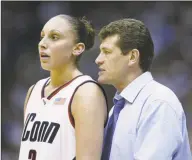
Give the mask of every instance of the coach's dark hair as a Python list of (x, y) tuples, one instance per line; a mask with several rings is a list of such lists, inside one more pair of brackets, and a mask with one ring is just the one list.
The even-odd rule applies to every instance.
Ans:
[(112, 22), (105, 26), (100, 30), (99, 36), (101, 40), (103, 40), (107, 37), (109, 36), (116, 35), (116, 34), (120, 36), (120, 41), (119, 39), (118, 45), (122, 51), (124, 55), (126, 54), (133, 49), (138, 49), (140, 56), (139, 63), (141, 68), (143, 72), (150, 70), (150, 68), (154, 54), (154, 47), (152, 39), (150, 33), (148, 29), (144, 24), (144, 23), (138, 20), (127, 18), (128, 19), (123, 19)]
[[(64, 19), (68, 20), (68, 21), (71, 25), (74, 28), (72, 29), (76, 32), (77, 40), (76, 38), (76, 43), (84, 43), (85, 47), (85, 50), (88, 50), (93, 47), (95, 38), (95, 30), (91, 22), (86, 19), (86, 17), (80, 18), (78, 18), (67, 15), (61, 14), (63, 15), (57, 15), (60, 17)], [(79, 54), (81, 55), (76, 58), (76, 65), (79, 60), (82, 54)]]

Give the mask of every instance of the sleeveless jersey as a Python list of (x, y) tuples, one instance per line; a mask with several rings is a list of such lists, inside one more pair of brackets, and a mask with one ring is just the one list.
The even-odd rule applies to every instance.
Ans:
[[(25, 122), (21, 142), (19, 160), (71, 160), (75, 159), (76, 152), (75, 131), (73, 125), (73, 118), (71, 114), (71, 109), (70, 105), (74, 94), (78, 87), (85, 83), (89, 81), (93, 82), (97, 84), (91, 77), (86, 75), (82, 75), (75, 78), (66, 84), (59, 88), (46, 98), (44, 98), (44, 89), (49, 80), (49, 78), (44, 79), (37, 82), (32, 91), (28, 101), (25, 116)], [(103, 90), (104, 96), (105, 94)]]

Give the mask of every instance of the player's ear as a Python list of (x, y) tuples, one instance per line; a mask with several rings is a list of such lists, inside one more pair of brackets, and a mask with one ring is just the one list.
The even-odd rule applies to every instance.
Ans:
[(74, 46), (73, 51), (73, 55), (78, 56), (85, 50), (85, 46), (84, 43), (78, 43)]

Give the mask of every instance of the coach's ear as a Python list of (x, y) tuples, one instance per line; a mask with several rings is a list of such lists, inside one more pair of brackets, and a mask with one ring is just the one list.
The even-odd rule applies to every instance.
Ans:
[(85, 46), (84, 43), (77, 43), (73, 49), (73, 55), (78, 56), (85, 50)]
[(136, 49), (132, 49), (134, 50), (129, 51), (128, 56), (129, 60), (129, 64), (128, 62), (129, 66), (131, 66), (136, 63), (139, 63), (139, 58), (140, 54), (138, 50)]

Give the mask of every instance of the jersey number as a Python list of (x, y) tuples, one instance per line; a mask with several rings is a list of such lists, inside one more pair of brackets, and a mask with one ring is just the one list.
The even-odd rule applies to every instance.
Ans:
[(30, 150), (29, 152), (28, 159), (31, 160), (36, 160), (36, 154), (37, 154), (36, 150)]

